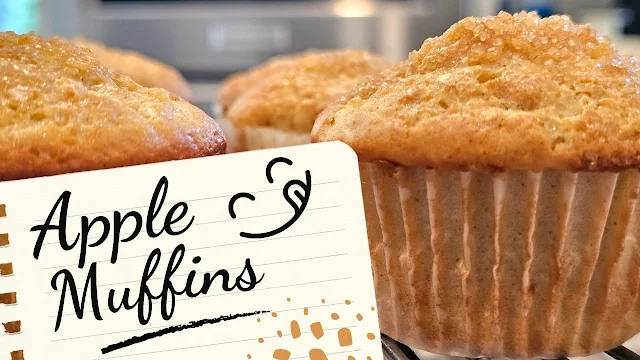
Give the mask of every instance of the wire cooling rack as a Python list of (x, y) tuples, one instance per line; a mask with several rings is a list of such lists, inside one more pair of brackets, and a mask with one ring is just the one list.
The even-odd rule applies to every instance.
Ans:
[[(382, 334), (382, 346), (385, 360), (421, 360), (409, 347), (394, 340), (386, 335)], [(623, 346), (620, 346), (604, 353), (611, 358), (617, 360), (640, 360), (640, 355), (639, 355)], [(473, 358), (466, 358), (466, 360), (482, 360), (482, 358), (475, 359)], [(565, 357), (556, 360), (569, 360)]]

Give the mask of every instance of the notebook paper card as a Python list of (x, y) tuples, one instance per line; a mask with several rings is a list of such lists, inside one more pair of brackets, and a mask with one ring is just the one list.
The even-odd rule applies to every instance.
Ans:
[(192, 359), (382, 359), (374, 291), (356, 154), (343, 143), (324, 143), (26, 180), (0, 183), (0, 202), (4, 217), (0, 217), (0, 233), (7, 235), (0, 253), (0, 316), (5, 332), (0, 345), (0, 359), (50, 360), (133, 359), (137, 360)]

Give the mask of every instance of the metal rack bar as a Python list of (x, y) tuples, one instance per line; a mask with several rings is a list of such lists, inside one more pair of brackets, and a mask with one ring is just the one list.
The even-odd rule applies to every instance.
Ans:
[[(414, 352), (408, 347), (383, 334), (381, 335), (382, 347), (385, 360), (420, 360)], [(616, 360), (640, 360), (640, 355), (639, 355), (623, 346), (619, 346), (619, 347), (605, 352), (607, 355)], [(565, 356), (555, 360), (569, 360)], [(466, 360), (481, 360), (481, 358), (478, 359), (466, 358)]]
[(611, 357), (617, 360), (640, 360), (640, 355), (639, 355), (623, 346), (621, 346), (616, 348), (609, 351), (604, 352)]
[(381, 338), (383, 353), (386, 360), (420, 360), (415, 354), (415, 353), (406, 346), (398, 342), (383, 334), (382, 333)]

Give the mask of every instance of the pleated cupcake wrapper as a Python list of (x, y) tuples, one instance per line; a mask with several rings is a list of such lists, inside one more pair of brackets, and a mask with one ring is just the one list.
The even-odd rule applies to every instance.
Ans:
[(277, 129), (265, 127), (245, 127), (241, 129), (240, 142), (244, 144), (245, 149), (250, 150), (266, 149), (300, 145), (306, 144), (310, 143), (310, 134), (298, 133), (296, 132), (284, 131)]
[(310, 143), (310, 134), (286, 131), (268, 127), (246, 127), (238, 128), (230, 121), (224, 117), (224, 112), (219, 105), (215, 104), (211, 107), (215, 119), (222, 129), (227, 141), (227, 153), (292, 146), (301, 145)]
[(360, 163), (360, 169), (381, 328), (382, 332), (409, 346), (431, 352), (456, 356), (503, 358), (551, 358), (588, 355), (618, 346), (640, 331), (640, 207), (637, 203), (640, 175), (636, 170), (617, 173), (574, 173), (555, 171), (536, 173), (512, 171), (491, 174), (398, 167), (383, 163)]
[(223, 131), (227, 140), (227, 153), (252, 150), (275, 148), (299, 145), (310, 143), (310, 135), (293, 132), (284, 131), (266, 127), (249, 127), (237, 128), (229, 121), (225, 119), (217, 120)]

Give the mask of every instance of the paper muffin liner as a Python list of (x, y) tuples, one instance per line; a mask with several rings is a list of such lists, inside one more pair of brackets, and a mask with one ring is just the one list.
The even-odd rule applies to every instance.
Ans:
[(636, 206), (640, 180), (640, 173), (636, 170), (614, 173), (600, 173), (549, 171), (538, 173), (511, 171), (493, 174), (432, 170), (394, 166), (386, 163), (361, 163), (360, 167), (367, 224), (382, 332), (409, 346), (430, 352), (455, 356), (502, 358), (556, 358), (562, 356), (583, 356), (614, 348), (640, 332), (640, 206)]
[(310, 143), (310, 134), (300, 133), (296, 132), (284, 131), (277, 129), (265, 127), (245, 127), (241, 129), (239, 139), (240, 137), (239, 143), (243, 144), (243, 148), (247, 150), (253, 150), (274, 148), (301, 145)]
[(247, 127), (237, 128), (232, 122), (225, 118), (222, 109), (217, 105), (213, 105), (212, 111), (217, 122), (222, 129), (227, 141), (227, 153), (264, 149), (283, 147), (301, 145), (310, 143), (310, 134), (305, 133), (291, 132), (268, 127)]
[(225, 119), (217, 120), (223, 131), (227, 140), (227, 153), (254, 150), (274, 148), (300, 145), (310, 143), (310, 135), (293, 132), (289, 132), (271, 128), (263, 127), (249, 127), (237, 128), (229, 121)]

